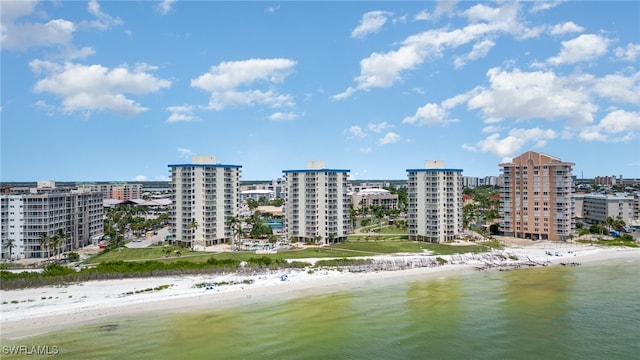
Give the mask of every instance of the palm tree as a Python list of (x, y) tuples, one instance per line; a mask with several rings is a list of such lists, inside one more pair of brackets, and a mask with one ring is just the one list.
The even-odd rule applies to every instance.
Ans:
[(328, 240), (330, 244), (333, 244), (336, 238), (336, 235), (332, 233), (328, 235)]
[[(45, 251), (44, 250), (45, 246), (48, 247), (50, 243), (51, 238), (48, 236), (46, 232), (42, 232), (39, 239), (39, 243), (41, 248), (41, 257), (44, 258)], [(46, 253), (47, 257), (46, 255), (47, 259), (49, 257), (49, 253), (48, 250)]]
[(382, 229), (382, 220), (384, 219), (385, 213), (385, 209), (381, 206), (376, 206), (373, 211), (374, 211), (375, 218), (377, 219), (378, 223), (378, 231), (379, 233)]
[(614, 219), (610, 216), (606, 218), (603, 223), (607, 228), (609, 235), (611, 232), (611, 231), (615, 224), (615, 219)]
[(188, 228), (192, 230), (192, 234), (193, 236), (191, 240), (191, 246), (192, 252), (194, 249), (195, 235), (193, 235), (198, 228), (199, 226), (198, 222), (194, 219), (192, 219), (188, 226)]
[(242, 221), (237, 217), (233, 216), (229, 216), (227, 219), (227, 224), (231, 229), (233, 233), (232, 235), (231, 242), (231, 248), (233, 251), (234, 247), (234, 241), (236, 236), (238, 237), (238, 241), (239, 241), (242, 233), (242, 225), (241, 227)]
[(619, 218), (617, 219), (615, 219), (613, 223), (613, 228), (617, 230), (618, 231), (623, 231), (626, 226), (626, 225), (625, 221)]
[(13, 239), (7, 239), (4, 245), (4, 248), (8, 249), (9, 253), (9, 260), (12, 260), (12, 249), (16, 247), (15, 240)]
[(358, 212), (357, 209), (356, 210), (351, 202), (349, 205), (349, 217), (351, 224), (352, 230), (355, 231), (356, 225), (357, 216)]
[(59, 229), (57, 233), (53, 236), (52, 243), (53, 246), (56, 252), (56, 259), (58, 259), (60, 254), (60, 247), (61, 245), (66, 243), (67, 237), (63, 230)]

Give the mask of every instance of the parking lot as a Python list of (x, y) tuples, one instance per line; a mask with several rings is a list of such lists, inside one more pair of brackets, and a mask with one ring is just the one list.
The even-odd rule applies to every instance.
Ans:
[(144, 248), (156, 243), (160, 242), (164, 242), (165, 238), (169, 233), (168, 231), (168, 227), (163, 227), (165, 228), (158, 229), (155, 234), (149, 237), (144, 236), (138, 239), (135, 239), (127, 243), (125, 246), (129, 248)]

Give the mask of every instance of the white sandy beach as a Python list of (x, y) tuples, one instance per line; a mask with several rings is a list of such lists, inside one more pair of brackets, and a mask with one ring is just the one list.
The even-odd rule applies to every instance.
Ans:
[[(369, 286), (393, 281), (431, 277), (444, 277), (474, 269), (500, 266), (514, 267), (525, 264), (559, 264), (633, 261), (640, 263), (640, 249), (539, 242), (529, 246), (511, 247), (496, 252), (490, 257), (479, 254), (439, 256), (448, 260), (448, 264), (440, 266), (424, 266), (425, 262), (432, 261), (436, 256), (411, 254), (373, 257), (380, 262), (404, 264), (404, 270), (387, 271), (354, 272), (331, 270), (290, 270), (257, 275), (202, 275), (140, 278), (116, 280), (93, 281), (65, 286), (35, 288), (0, 292), (0, 327), (2, 339), (8, 339), (34, 335), (62, 328), (110, 320), (116, 318), (155, 313), (166, 313), (235, 306), (274, 300), (283, 300), (331, 291)], [(233, 285), (220, 285), (208, 290), (196, 284), (233, 282)], [(164, 285), (170, 285), (166, 289), (147, 291), (143, 290), (158, 288)], [(288, 274), (284, 282), (279, 276), (283, 274)], [(508, 259), (511, 254), (519, 260)]]

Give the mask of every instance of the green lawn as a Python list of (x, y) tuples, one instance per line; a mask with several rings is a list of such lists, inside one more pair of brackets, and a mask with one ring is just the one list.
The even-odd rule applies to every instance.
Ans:
[[(412, 242), (405, 240), (392, 240), (390, 241), (360, 242), (354, 241), (316, 248), (312, 247), (303, 249), (281, 250), (274, 254), (257, 254), (253, 251), (241, 251), (220, 253), (192, 252), (188, 249), (173, 247), (152, 246), (147, 248), (124, 248), (99, 254), (84, 263), (91, 264), (110, 261), (145, 261), (149, 260), (170, 261), (184, 260), (195, 262), (203, 262), (210, 258), (221, 259), (234, 259), (242, 261), (263, 256), (274, 259), (294, 259), (302, 261), (306, 258), (335, 258), (365, 256), (399, 253), (420, 253), (426, 250), (432, 251), (434, 255), (441, 255), (472, 252), (478, 253), (487, 251), (491, 245), (454, 246), (445, 244), (436, 244), (420, 242)], [(164, 251), (168, 248), (172, 250), (171, 255), (167, 258)], [(181, 255), (177, 256), (174, 250), (179, 250)]]
[(466, 253), (471, 252), (476, 253), (488, 251), (490, 247), (483, 245), (459, 246), (455, 246), (444, 244), (437, 244), (421, 242), (403, 241), (386, 241), (384, 242), (349, 242), (341, 244), (332, 245), (332, 247), (354, 251), (367, 252), (375, 254), (411, 253), (420, 253), (426, 250), (430, 251), (435, 255), (443, 255), (459, 253)]
[[(211, 257), (211, 253), (192, 252), (188, 249), (175, 247), (151, 246), (146, 248), (122, 248), (106, 252), (102, 252), (96, 256), (86, 261), (87, 264), (94, 264), (102, 262), (123, 260), (121, 261), (136, 261), (159, 260), (168, 260), (179, 259), (193, 261), (193, 262), (204, 261)], [(165, 249), (169, 249), (173, 252), (170, 257), (166, 257), (164, 253)], [(175, 253), (176, 250), (180, 251), (181, 255), (179, 258)]]

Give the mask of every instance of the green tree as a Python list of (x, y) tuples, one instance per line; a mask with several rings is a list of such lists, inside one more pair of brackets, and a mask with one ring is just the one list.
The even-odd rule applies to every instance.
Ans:
[(52, 236), (51, 244), (54, 249), (56, 259), (59, 259), (60, 251), (61, 246), (66, 243), (67, 237), (63, 230), (59, 229), (53, 237)]
[(12, 260), (13, 249), (16, 247), (15, 240), (10, 238), (6, 240), (5, 239), (4, 248), (8, 250), (9, 254), (9, 259)]
[(490, 232), (490, 234), (495, 235), (499, 234), (499, 227), (500, 229), (499, 223), (493, 223), (495, 224), (491, 224), (489, 228)]
[(464, 205), (463, 210), (463, 225), (466, 229), (467, 228), (473, 223), (477, 222), (477, 205), (472, 203), (470, 204)]
[(355, 231), (357, 216), (358, 212), (354, 207), (352, 203), (350, 203), (349, 206), (349, 217), (351, 224), (352, 229), (354, 229)]
[(195, 233), (197, 230), (199, 226), (198, 221), (197, 223), (196, 219), (192, 219), (188, 226), (188, 228), (192, 230), (192, 235), (190, 245), (192, 251), (195, 250), (195, 241), (196, 243), (195, 237)]
[(596, 224), (589, 226), (589, 232), (592, 234), (604, 234), (605, 228), (602, 226)]
[(492, 207), (493, 208), (488, 209), (485, 215), (485, 218), (487, 222), (492, 223), (495, 219), (499, 218), (499, 213), (497, 209)]
[(232, 230), (231, 247), (232, 251), (234, 248), (234, 246), (236, 235), (239, 242), (240, 241), (242, 234), (242, 220), (241, 220), (237, 217), (233, 216), (229, 216), (227, 219), (227, 226)]
[(80, 260), (80, 255), (76, 252), (71, 252), (67, 254), (67, 259), (72, 262), (76, 262)]
[(378, 205), (373, 208), (374, 215), (377, 220), (378, 226), (378, 232), (381, 231), (382, 227), (382, 220), (384, 219), (385, 215), (385, 209), (381, 206)]
[(284, 205), (284, 199), (282, 198), (276, 198), (272, 200), (270, 204), (272, 206), (279, 207)]
[(39, 241), (39, 243), (41, 251), (41, 258), (45, 258), (45, 254), (48, 259), (49, 255), (49, 251), (48, 250), (45, 252), (45, 247), (48, 248), (49, 247), (50, 243), (50, 238), (45, 231), (40, 234)]
[(615, 230), (620, 231), (624, 230), (626, 223), (621, 219), (615, 219), (612, 225)]
[(604, 220), (603, 225), (605, 225), (609, 233), (610, 233), (612, 229), (615, 224), (615, 219), (609, 216)]
[(250, 210), (254, 210), (259, 206), (259, 202), (254, 199), (250, 198), (249, 197), (246, 201), (248, 206)]

